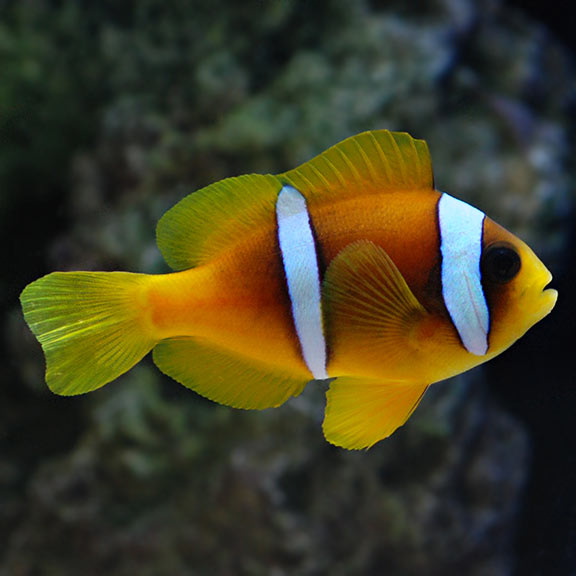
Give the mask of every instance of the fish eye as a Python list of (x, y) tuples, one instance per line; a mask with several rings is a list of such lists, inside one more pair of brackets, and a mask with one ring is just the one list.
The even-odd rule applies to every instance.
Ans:
[(521, 266), (521, 259), (519, 254), (513, 247), (508, 244), (493, 244), (487, 248), (484, 252), (481, 265), (483, 277), (497, 283), (506, 283), (512, 280), (519, 273)]

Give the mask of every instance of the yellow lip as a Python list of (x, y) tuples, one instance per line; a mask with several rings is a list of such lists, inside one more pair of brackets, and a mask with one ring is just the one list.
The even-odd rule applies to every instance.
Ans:
[(553, 277), (549, 270), (546, 269), (546, 276), (542, 285), (542, 296), (545, 302), (544, 311), (545, 309), (543, 316), (547, 315), (554, 307), (557, 301), (558, 295), (557, 290), (550, 288), (546, 288), (552, 281)]
[[(553, 279), (552, 274), (541, 264), (540, 278), (534, 281), (532, 285), (526, 290), (525, 295), (531, 294), (525, 304), (534, 311), (527, 316), (530, 327), (541, 320), (552, 311), (557, 301), (558, 295), (557, 290), (547, 287)], [(527, 303), (532, 301), (532, 305)]]
[[(553, 276), (549, 270), (545, 268), (545, 276), (542, 283), (542, 291), (546, 291), (546, 286), (548, 286), (551, 282), (553, 280)], [(543, 264), (542, 267), (544, 267)]]
[(542, 296), (545, 300), (545, 305), (544, 307), (546, 311), (544, 315), (546, 315), (551, 312), (555, 305), (557, 301), (558, 295), (558, 291), (551, 288), (543, 289)]

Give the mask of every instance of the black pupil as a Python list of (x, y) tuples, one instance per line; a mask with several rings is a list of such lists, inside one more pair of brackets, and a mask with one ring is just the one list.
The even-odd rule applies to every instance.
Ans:
[(515, 277), (519, 271), (521, 263), (520, 258), (516, 251), (509, 247), (503, 246), (489, 248), (485, 258), (485, 273), (493, 280), (497, 282), (505, 282), (509, 281)]

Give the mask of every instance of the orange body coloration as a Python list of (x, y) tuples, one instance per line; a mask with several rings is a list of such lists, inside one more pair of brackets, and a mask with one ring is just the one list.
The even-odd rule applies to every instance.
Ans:
[[(186, 336), (203, 338), (220, 343), (243, 354), (264, 360), (274, 357), (291, 369), (302, 370), (311, 378), (303, 362), (293, 326), (276, 236), (276, 222), (271, 219), (270, 225), (254, 234), (250, 242), (234, 247), (234, 251), (194, 269), (154, 278), (150, 285), (148, 298), (150, 318), (159, 339)], [(417, 265), (423, 258), (430, 262), (438, 258), (439, 240), (433, 215), (437, 199), (435, 194), (416, 192), (407, 204), (404, 194), (390, 194), (385, 205), (377, 196), (361, 196), (310, 208), (322, 253), (321, 258), (328, 263), (346, 246), (359, 240), (370, 240), (379, 245), (389, 247), (388, 253), (398, 266), (417, 298), (430, 310), (440, 309), (449, 324), (449, 318), (437, 304), (440, 287), (439, 268), (429, 270)], [(421, 233), (405, 238), (406, 228), (417, 230)], [(384, 229), (380, 223), (392, 221), (395, 225)], [(417, 206), (418, 210), (401, 211), (407, 206)], [(400, 215), (397, 222), (391, 218), (393, 214)], [(448, 325), (447, 332), (455, 330)]]
[(553, 308), (557, 294), (545, 288), (552, 276), (527, 245), (474, 208), (434, 189), (427, 144), (403, 134), (377, 130), (350, 138), (294, 170), (278, 176), (248, 175), (221, 181), (186, 197), (163, 217), (158, 226), (158, 246), (175, 273), (156, 276), (121, 273), (53, 273), (27, 286), (21, 298), (26, 320), (42, 344), (47, 360), (46, 378), (51, 389), (64, 395), (91, 391), (118, 377), (152, 349), (155, 363), (163, 372), (214, 401), (241, 408), (263, 408), (280, 405), (315, 378), (331, 378), (323, 431), (330, 442), (348, 448), (366, 448), (389, 435), (409, 418), (430, 384), (472, 368), (502, 352)]
[[(311, 377), (302, 359), (286, 300), (287, 296), (274, 245), (262, 244), (263, 250), (250, 250), (235, 252), (234, 257), (225, 256), (195, 269), (154, 277), (148, 288), (149, 313), (155, 335), (158, 340), (177, 337), (193, 337), (207, 340), (244, 355), (267, 362), (273, 357), (288, 369), (301, 372), (302, 377)], [(251, 258), (258, 264), (252, 266), (250, 275), (242, 274), (246, 261)]]

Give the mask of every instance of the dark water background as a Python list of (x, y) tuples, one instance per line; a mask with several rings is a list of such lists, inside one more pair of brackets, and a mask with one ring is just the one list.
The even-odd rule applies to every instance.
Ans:
[[(576, 376), (566, 361), (573, 353), (573, 339), (570, 335), (576, 325), (576, 305), (571, 298), (576, 289), (576, 270), (573, 264), (576, 251), (576, 234), (573, 223), (569, 223), (570, 233), (561, 270), (555, 279), (562, 296), (555, 314), (555, 323), (548, 323), (543, 330), (542, 346), (536, 343), (533, 335), (527, 334), (524, 354), (513, 348), (509, 354), (497, 360), (493, 368), (495, 376), (491, 387), (492, 393), (502, 401), (505, 406), (525, 424), (529, 431), (532, 443), (532, 460), (529, 479), (519, 520), (519, 528), (516, 546), (518, 557), (517, 575), (528, 574), (576, 574), (576, 436), (574, 429), (574, 417), (576, 406)], [(545, 26), (563, 45), (573, 59), (576, 48), (576, 39), (565, 11), (566, 5), (559, 1), (545, 2), (527, 2), (523, 0), (509, 0), (508, 4)], [(528, 387), (516, 376), (520, 365), (524, 373), (534, 374), (535, 378), (528, 380), (532, 385)], [(576, 112), (572, 104), (571, 117)]]
[[(0, 350), (0, 542), (0, 574), (359, 574), (425, 575), (446, 574), (539, 576), (576, 574), (576, 444), (574, 426), (576, 383), (572, 362), (576, 321), (574, 256), (576, 242), (572, 214), (574, 172), (574, 83), (572, 22), (565, 3), (485, 2), (359, 2), (357, 10), (339, 2), (211, 2), (0, 2), (0, 237), (5, 265), (0, 280), (3, 344)], [(529, 241), (553, 268), (560, 297), (556, 311), (517, 345), (484, 369), (438, 389), (399, 434), (365, 454), (346, 454), (325, 444), (321, 436), (322, 392), (312, 392), (282, 409), (253, 414), (216, 407), (158, 375), (150, 363), (96, 394), (71, 400), (55, 397), (44, 389), (42, 355), (20, 319), (17, 296), (25, 284), (54, 269), (123, 269), (152, 272), (166, 271), (154, 247), (154, 221), (184, 194), (220, 178), (246, 172), (281, 172), (351, 133), (376, 127), (408, 130), (429, 141), (441, 189), (470, 200)], [(532, 203), (547, 182), (551, 202)], [(531, 159), (547, 157), (544, 167)]]

